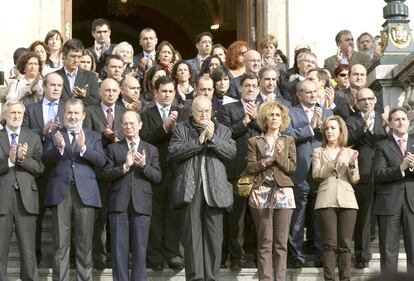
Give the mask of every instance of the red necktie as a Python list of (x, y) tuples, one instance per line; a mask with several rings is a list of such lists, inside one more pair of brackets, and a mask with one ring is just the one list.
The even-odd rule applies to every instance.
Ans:
[(401, 152), (404, 157), (405, 155), (406, 149), (404, 147), (404, 139), (400, 138), (402, 139), (399, 139), (399, 147)]
[(113, 124), (114, 118), (112, 112), (112, 108), (107, 108), (107, 121), (110, 128), (111, 129), (113, 128)]

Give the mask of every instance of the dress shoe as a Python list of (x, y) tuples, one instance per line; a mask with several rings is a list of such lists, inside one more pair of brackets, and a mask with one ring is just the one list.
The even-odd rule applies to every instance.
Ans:
[(368, 262), (362, 261), (356, 261), (355, 266), (355, 268), (359, 269), (363, 269), (368, 267)]
[(231, 258), (230, 269), (230, 270), (235, 271), (240, 271), (242, 269), (241, 260), (240, 258)]
[(164, 265), (162, 264), (153, 264), (152, 267), (151, 267), (153, 271), (163, 271), (164, 269)]
[(97, 261), (93, 262), (93, 267), (97, 270), (103, 271), (106, 267), (106, 263), (102, 261)]
[(168, 264), (169, 268), (173, 269), (173, 270), (178, 272), (179, 271), (183, 270), (184, 268), (184, 267), (183, 263), (177, 262), (171, 262)]
[(296, 260), (294, 261), (289, 261), (287, 264), (287, 268), (299, 269), (300, 268), (304, 267), (304, 263)]

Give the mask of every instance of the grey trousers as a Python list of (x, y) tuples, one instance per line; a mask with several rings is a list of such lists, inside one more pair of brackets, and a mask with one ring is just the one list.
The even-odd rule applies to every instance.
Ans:
[(71, 190), (65, 200), (58, 205), (51, 208), (52, 214), (52, 226), (53, 240), (52, 244), (53, 250), (53, 281), (69, 281), (70, 265), (69, 255), (70, 251), (71, 231), (72, 223), (74, 228), (74, 235), (76, 266), (76, 281), (92, 281), (92, 256), (93, 232), (95, 212), (95, 208), (86, 206), (82, 203), (75, 185), (71, 185)]

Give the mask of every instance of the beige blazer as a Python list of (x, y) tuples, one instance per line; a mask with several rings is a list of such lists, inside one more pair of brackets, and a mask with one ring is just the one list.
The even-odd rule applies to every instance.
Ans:
[(357, 160), (355, 163), (355, 167), (351, 168), (349, 166), (349, 160), (354, 151), (349, 148), (344, 148), (341, 150), (338, 162), (334, 166), (334, 161), (329, 154), (325, 147), (315, 148), (313, 153), (312, 168), (312, 175), (315, 181), (320, 182), (315, 205), (315, 209), (325, 208), (334, 206), (344, 208), (358, 209), (358, 206), (353, 187), (359, 180), (359, 173)]

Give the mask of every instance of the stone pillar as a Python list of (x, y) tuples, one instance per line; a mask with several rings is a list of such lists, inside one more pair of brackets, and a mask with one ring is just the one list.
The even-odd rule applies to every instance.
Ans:
[(387, 112), (394, 107), (399, 106), (403, 106), (410, 110), (410, 112), (414, 112), (414, 100), (412, 83), (407, 78), (407, 71), (411, 71), (410, 66), (413, 60), (409, 54), (414, 50), (414, 46), (409, 26), (408, 13), (408, 7), (404, 4), (405, 0), (384, 0), (388, 3), (383, 9), (384, 18), (386, 19), (381, 32), (383, 45), (382, 51), (383, 55), (378, 61), (370, 70), (367, 81), (367, 86), (379, 93), (383, 96), (384, 111)]
[(277, 36), (279, 43), (279, 49), (283, 51), (288, 56), (290, 48), (289, 42), (288, 21), (289, 23), (288, 14), (288, 0), (266, 0), (265, 3), (265, 9), (264, 26), (265, 34), (272, 34)]

